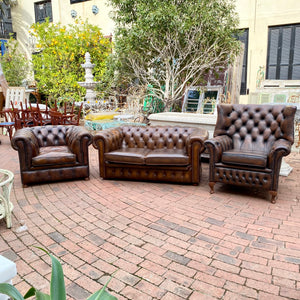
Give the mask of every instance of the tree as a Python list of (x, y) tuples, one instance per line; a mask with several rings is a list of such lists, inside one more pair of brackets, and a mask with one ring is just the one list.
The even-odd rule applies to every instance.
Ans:
[(32, 58), (37, 86), (40, 92), (49, 97), (56, 99), (66, 100), (70, 99), (81, 100), (85, 93), (85, 89), (79, 86), (78, 81), (85, 81), (85, 69), (80, 65), (85, 63), (85, 53), (90, 52), (92, 63), (95, 63), (94, 72), (94, 81), (100, 81), (106, 71), (106, 60), (111, 52), (111, 44), (110, 39), (103, 36), (99, 27), (80, 20), (76, 20), (75, 24), (65, 26), (59, 23), (50, 23), (48, 19), (46, 22), (33, 24), (31, 30), (31, 34), (37, 39), (36, 52)]
[[(16, 1), (6, 0), (0, 0), (0, 23), (3, 22), (4, 16), (9, 5), (10, 6), (16, 5)], [(6, 95), (7, 87), (8, 89), (8, 84), (5, 77), (1, 63), (0, 61), (0, 83), (2, 90), (3, 94)]]
[(211, 69), (227, 65), (240, 48), (235, 36), (237, 32), (238, 17), (234, 10), (234, 0), (147, 0), (109, 0), (114, 9), (113, 19), (116, 23), (115, 50), (116, 66), (119, 71), (119, 77), (128, 81), (137, 78), (140, 84), (150, 85), (155, 96), (163, 101), (165, 105), (165, 110), (168, 110), (180, 102), (185, 89), (189, 85), (200, 85), (206, 73)]
[(26, 56), (18, 51), (18, 41), (11, 37), (5, 44), (6, 47), (6, 51), (3, 56), (0, 57), (0, 63), (2, 66), (6, 81), (7, 81), (10, 86), (21, 86), (27, 78), (27, 76), (30, 70), (30, 65), (29, 61)]

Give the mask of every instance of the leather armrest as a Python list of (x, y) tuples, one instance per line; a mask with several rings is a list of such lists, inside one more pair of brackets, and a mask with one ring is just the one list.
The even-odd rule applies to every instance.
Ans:
[(94, 135), (93, 140), (93, 145), (95, 149), (100, 149), (100, 144), (102, 144), (103, 149), (103, 153), (109, 152), (121, 148), (123, 140), (123, 134), (121, 129), (119, 128), (112, 128), (101, 131)]
[(31, 167), (31, 159), (39, 154), (39, 146), (37, 137), (34, 134), (29, 128), (24, 128), (19, 130), (18, 130), (13, 137), (11, 141), (11, 144), (14, 150), (17, 150), (19, 153), (20, 167), (22, 171), (25, 170), (29, 170)]
[(104, 178), (105, 178), (105, 164), (104, 153), (106, 153), (121, 148), (123, 140), (123, 134), (121, 128), (111, 128), (98, 132), (93, 138), (93, 145), (95, 149), (98, 149), (99, 165), (100, 176)]
[(278, 160), (282, 158), (283, 156), (287, 156), (291, 151), (291, 149), (292, 143), (287, 140), (283, 139), (280, 139), (275, 141), (268, 156), (268, 159), (269, 167), (273, 169), (274, 165), (277, 164)]
[(205, 141), (205, 145), (210, 155), (210, 159), (213, 159), (214, 162), (217, 162), (221, 160), (222, 154), (224, 151), (232, 149), (233, 145), (232, 138), (226, 135), (221, 135)]
[(283, 156), (287, 156), (291, 151), (291, 149), (292, 143), (284, 139), (280, 139), (276, 141), (275, 141), (271, 149), (269, 156), (272, 155), (274, 155), (275, 152), (281, 151)]
[(66, 143), (68, 147), (76, 156), (79, 163), (82, 163), (87, 164), (88, 162), (88, 147), (92, 142), (92, 136), (85, 128), (78, 126), (70, 126), (67, 131), (66, 136)]
[(186, 145), (186, 149), (188, 156), (191, 156), (192, 146), (194, 143), (198, 143), (200, 144), (199, 153), (202, 153), (204, 150), (205, 149), (204, 142), (208, 137), (208, 131), (200, 128), (201, 129), (194, 130), (192, 131), (187, 140)]

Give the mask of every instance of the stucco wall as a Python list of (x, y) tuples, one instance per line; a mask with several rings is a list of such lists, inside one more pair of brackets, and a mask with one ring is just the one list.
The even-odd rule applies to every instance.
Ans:
[[(69, 24), (75, 21), (71, 16), (71, 10), (75, 10), (77, 13), (77, 17), (81, 17), (84, 20), (88, 19), (89, 23), (97, 25), (101, 28), (104, 35), (109, 35), (113, 33), (114, 26), (113, 22), (109, 16), (111, 9), (108, 5), (106, 0), (92, 0), (84, 2), (73, 4), (71, 5), (69, 0), (52, 0), (53, 8), (53, 22), (60, 22), (63, 24)], [(92, 6), (95, 5), (98, 7), (99, 11), (96, 15), (92, 11)]]
[[(114, 28), (114, 24), (109, 15), (111, 8), (106, 4), (106, 0), (92, 0), (71, 5), (69, 0), (52, 0), (52, 6), (53, 22), (59, 22), (65, 25), (68, 24), (72, 24), (74, 20), (71, 15), (71, 10), (75, 10), (77, 13), (77, 17), (80, 17), (84, 20), (88, 19), (89, 23), (97, 25), (101, 28), (104, 35), (109, 35), (113, 33)], [(35, 21), (34, 3), (41, 1), (25, 0), (18, 0), (18, 5), (12, 8), (13, 29), (17, 34), (17, 38), (24, 52), (26, 52), (30, 57), (31, 53), (30, 45), (31, 43), (28, 32), (31, 26)], [(99, 10), (98, 14), (93, 14), (92, 9), (93, 4), (97, 6)]]
[[(257, 72), (260, 66), (266, 66), (267, 60), (268, 32), (268, 27), (270, 26), (300, 23), (300, 0), (237, 0), (236, 5), (236, 9), (240, 18), (240, 28), (249, 28), (248, 62), (247, 79), (247, 86), (250, 92), (254, 92), (256, 88), (256, 80)], [(240, 96), (240, 103), (247, 103), (248, 99), (248, 96)]]

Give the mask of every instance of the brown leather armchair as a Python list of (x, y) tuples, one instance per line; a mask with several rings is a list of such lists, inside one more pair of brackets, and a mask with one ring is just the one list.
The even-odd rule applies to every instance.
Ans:
[(210, 156), (209, 163), (209, 185), (213, 194), (215, 182), (219, 182), (243, 186), (260, 187), (268, 189), (271, 196), (271, 202), (275, 203), (277, 195), (279, 174), (282, 158), (290, 153), (292, 145), (294, 141), (294, 120), (296, 107), (281, 105), (246, 105), (238, 104), (234, 105), (226, 104), (222, 104), (218, 106), (218, 116), (213, 138), (204, 142)]
[(92, 142), (92, 136), (87, 130), (82, 127), (74, 126), (61, 126), (63, 125), (53, 126), (49, 125), (47, 126), (38, 126), (29, 128), (25, 128), (18, 130), (12, 139), (11, 143), (13, 148), (18, 151), (19, 156), (21, 179), (24, 188), (29, 184), (54, 181), (66, 180), (84, 178), (89, 179), (89, 170), (88, 147)]

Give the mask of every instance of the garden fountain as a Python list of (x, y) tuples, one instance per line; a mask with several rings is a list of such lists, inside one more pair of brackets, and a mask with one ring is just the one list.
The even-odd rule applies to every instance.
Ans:
[(95, 65), (91, 63), (91, 57), (89, 52), (86, 52), (85, 55), (85, 63), (80, 65), (85, 69), (85, 82), (78, 82), (78, 84), (86, 89), (85, 102), (89, 104), (93, 104), (95, 102), (96, 98), (96, 94), (94, 90), (98, 82), (96, 82), (93, 80), (93, 76), (92, 71)]

